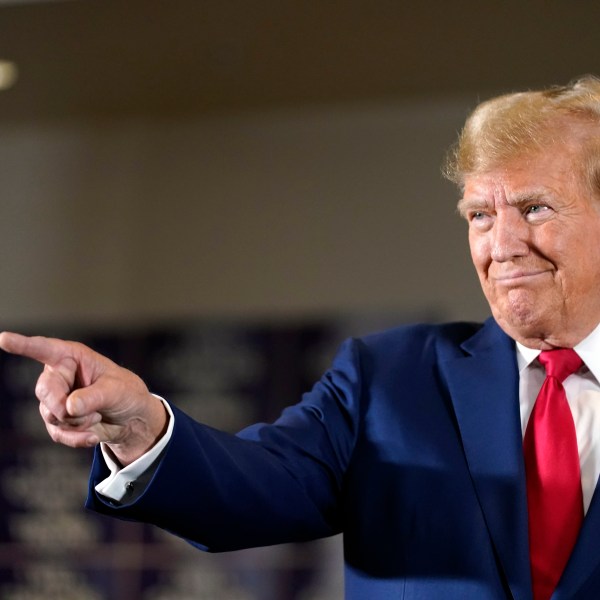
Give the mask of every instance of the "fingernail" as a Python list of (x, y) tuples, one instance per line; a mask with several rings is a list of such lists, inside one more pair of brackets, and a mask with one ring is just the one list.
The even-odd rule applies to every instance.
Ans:
[(99, 442), (99, 438), (96, 436), (92, 436), (88, 438), (87, 438), (86, 442), (88, 447), (92, 447), (96, 446)]

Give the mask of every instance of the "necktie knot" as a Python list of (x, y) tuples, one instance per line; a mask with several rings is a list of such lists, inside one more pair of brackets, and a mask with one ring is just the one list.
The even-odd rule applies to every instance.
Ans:
[(569, 348), (562, 348), (553, 350), (540, 352), (538, 359), (545, 368), (547, 376), (556, 378), (562, 383), (568, 376), (576, 372), (582, 366), (583, 362), (573, 349)]

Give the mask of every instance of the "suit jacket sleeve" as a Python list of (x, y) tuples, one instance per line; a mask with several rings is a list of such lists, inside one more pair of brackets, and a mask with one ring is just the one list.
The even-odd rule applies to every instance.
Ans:
[(176, 408), (173, 435), (144, 493), (132, 503), (116, 504), (97, 494), (93, 487), (108, 475), (99, 451), (95, 455), (90, 481), (87, 508), (112, 516), (155, 524), (206, 550), (223, 551), (255, 546), (306, 540), (336, 534), (340, 529), (339, 504), (345, 470), (350, 460), (357, 435), (360, 408), (361, 386), (357, 342), (350, 341), (343, 345), (331, 368), (300, 403), (285, 410), (275, 424), (256, 424), (235, 435), (230, 435), (194, 421)]

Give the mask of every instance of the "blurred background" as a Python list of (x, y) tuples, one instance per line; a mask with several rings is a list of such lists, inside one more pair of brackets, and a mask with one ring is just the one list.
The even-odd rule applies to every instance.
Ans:
[[(341, 337), (408, 321), (486, 318), (487, 310), (470, 264), (464, 225), (454, 212), (458, 193), (440, 174), (440, 165), (470, 109), (481, 100), (504, 91), (563, 83), (585, 73), (600, 73), (600, 4), (593, 1), (441, 1), (138, 0), (0, 1), (0, 316), (3, 328), (82, 339), (141, 373), (156, 389), (200, 418), (232, 431), (257, 418), (272, 419), (283, 404), (295, 401), (325, 367)], [(2, 356), (0, 447), (0, 597), (4, 599), (153, 600), (211, 599), (310, 600), (341, 597), (340, 540), (206, 557), (151, 529), (101, 520), (80, 512), (89, 457), (51, 446), (45, 437), (31, 396), (37, 367)]]

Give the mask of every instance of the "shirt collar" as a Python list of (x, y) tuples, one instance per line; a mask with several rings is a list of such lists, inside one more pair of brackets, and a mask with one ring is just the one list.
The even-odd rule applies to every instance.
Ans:
[[(574, 349), (597, 380), (600, 381), (600, 323), (590, 334), (574, 347)], [(534, 361), (540, 353), (540, 349), (533, 349), (527, 347), (516, 341), (518, 369), (520, 373)]]

